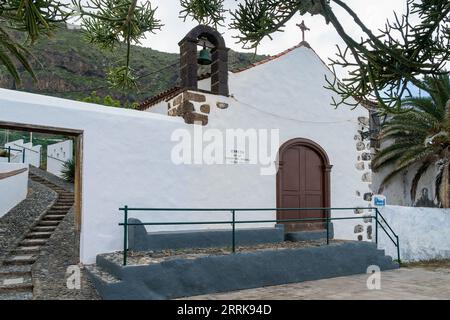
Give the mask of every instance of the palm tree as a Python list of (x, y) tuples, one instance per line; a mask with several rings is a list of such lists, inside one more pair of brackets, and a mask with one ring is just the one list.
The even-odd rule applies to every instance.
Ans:
[(450, 207), (449, 182), (450, 166), (450, 81), (447, 74), (435, 77), (427, 77), (423, 80), (423, 84), (429, 94), (427, 97), (412, 97), (402, 100), (402, 106), (407, 112), (392, 116), (383, 127), (380, 136), (383, 141), (388, 142), (388, 146), (379, 151), (373, 159), (372, 166), (375, 171), (382, 168), (394, 164), (393, 169), (383, 180), (380, 188), (387, 184), (391, 179), (404, 170), (413, 166), (418, 166), (412, 181), (410, 190), (411, 198), (414, 202), (418, 184), (421, 178), (431, 166), (436, 166), (438, 170), (435, 179), (436, 195), (438, 203), (444, 207)]

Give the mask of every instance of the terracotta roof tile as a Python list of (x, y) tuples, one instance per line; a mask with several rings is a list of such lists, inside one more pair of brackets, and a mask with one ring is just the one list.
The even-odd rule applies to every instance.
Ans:
[(168, 89), (150, 98), (143, 101), (138, 105), (137, 110), (139, 110), (143, 111), (160, 102), (171, 98), (177, 95), (185, 90), (185, 89), (179, 86), (175, 86), (173, 87)]

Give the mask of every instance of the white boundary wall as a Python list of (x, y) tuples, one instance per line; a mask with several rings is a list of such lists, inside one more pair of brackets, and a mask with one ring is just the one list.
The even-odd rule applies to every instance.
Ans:
[[(40, 167), (41, 153), (41, 145), (34, 146), (30, 143), (24, 143), (24, 139), (19, 139), (21, 140), (12, 141), (6, 144), (5, 143), (5, 148), (11, 147), (11, 149), (21, 150), (25, 150), (25, 163), (30, 164), (36, 167)], [(23, 163), (23, 153), (18, 151), (11, 151), (11, 162), (18, 163)]]
[(63, 167), (63, 163), (73, 158), (73, 140), (68, 140), (60, 142), (47, 146), (47, 171), (61, 178), (61, 171)]
[[(10, 210), (26, 198), (28, 189), (28, 170), (24, 172), (17, 175), (0, 180), (0, 218), (4, 215)], [(24, 168), (28, 169), (28, 165), (24, 164), (16, 163), (0, 163), (0, 173), (5, 173), (17, 170)]]
[[(437, 259), (450, 259), (450, 209), (426, 208), (394, 206), (387, 206), (379, 210), (399, 237), (401, 259), (405, 261), (411, 261)], [(385, 249), (387, 254), (396, 259), (397, 252), (395, 247), (379, 227), (379, 247)]]

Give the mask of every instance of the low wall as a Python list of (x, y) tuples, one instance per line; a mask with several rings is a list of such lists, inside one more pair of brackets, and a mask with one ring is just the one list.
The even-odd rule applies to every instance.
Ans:
[(106, 282), (88, 270), (89, 275), (99, 293), (103, 299), (171, 299), (210, 293), (223, 292), (321, 279), (357, 274), (366, 273), (369, 266), (374, 265), (379, 266), (380, 270), (386, 270), (398, 268), (397, 264), (393, 263), (391, 259), (385, 256), (383, 250), (377, 250), (375, 244), (361, 241), (304, 248), (277, 250), (264, 250), (221, 255), (212, 255), (191, 259), (176, 258), (159, 263), (152, 263), (148, 265), (142, 265), (122, 266), (111, 261), (101, 255), (97, 256), (97, 266), (119, 280), (115, 282)]
[(26, 198), (28, 187), (28, 165), (24, 164), (16, 163), (0, 163), (0, 217), (1, 217), (18, 204)]
[[(382, 214), (399, 237), (400, 247), (400, 256), (403, 261), (411, 261), (437, 259), (450, 259), (450, 209), (426, 208), (395, 206), (387, 206), (380, 210)], [(379, 246), (387, 251), (385, 252), (395, 258), (397, 254), (395, 246), (379, 227)]]

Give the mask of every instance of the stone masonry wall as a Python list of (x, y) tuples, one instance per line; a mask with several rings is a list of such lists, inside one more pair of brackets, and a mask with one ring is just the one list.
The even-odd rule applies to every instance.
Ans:
[[(369, 130), (369, 117), (358, 117), (358, 130), (354, 137), (357, 156), (356, 157), (355, 167), (361, 173), (361, 180), (368, 186), (362, 190), (356, 190), (356, 196), (360, 198), (367, 205), (365, 206), (370, 208), (373, 194), (371, 190), (372, 176), (371, 163), (372, 153)], [(354, 229), (356, 240), (362, 241), (363, 240), (372, 240), (374, 231), (373, 233), (372, 219), (369, 217), (374, 213), (369, 210), (365, 210), (361, 209), (356, 209), (354, 213), (365, 218), (360, 220), (359, 220)]]
[(211, 108), (216, 107), (219, 109), (224, 109), (228, 108), (228, 104), (223, 102), (217, 101), (215, 106), (211, 106), (207, 101), (205, 94), (198, 92), (194, 91), (186, 90), (168, 102), (168, 116), (179, 116), (183, 118), (187, 124), (201, 123), (205, 127), (208, 123), (208, 116), (211, 111)]

